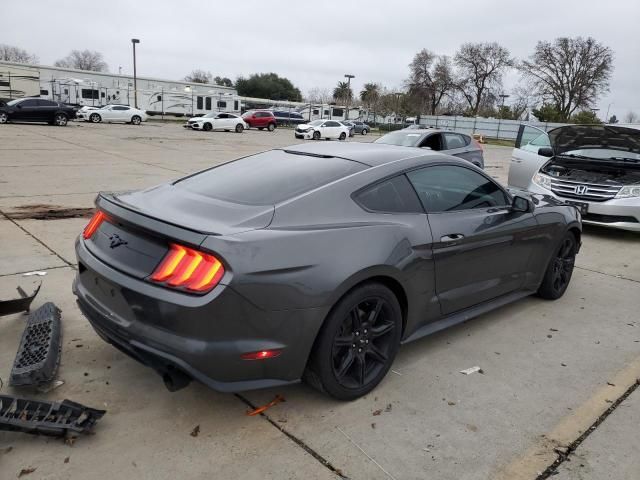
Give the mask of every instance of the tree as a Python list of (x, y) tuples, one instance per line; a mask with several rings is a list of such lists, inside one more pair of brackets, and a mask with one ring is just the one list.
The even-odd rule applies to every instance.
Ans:
[(322, 104), (326, 104), (330, 102), (332, 98), (330, 91), (327, 89), (316, 87), (309, 90), (307, 97), (307, 101), (310, 103)]
[(348, 82), (343, 81), (339, 81), (337, 85), (333, 91), (333, 99), (341, 103), (346, 103), (353, 99), (353, 93), (350, 87)]
[(532, 110), (532, 114), (541, 122), (562, 122), (566, 120), (563, 118), (562, 113), (557, 109), (555, 105), (543, 104), (540, 108)]
[(630, 111), (625, 115), (624, 119), (624, 123), (637, 123), (640, 118), (634, 111)]
[(602, 122), (593, 111), (589, 110), (583, 110), (573, 114), (570, 118), (570, 123), (581, 124), (601, 124)]
[(511, 57), (509, 51), (495, 42), (489, 43), (466, 43), (462, 45), (454, 57), (454, 61), (459, 71), (459, 77), (456, 82), (456, 86), (463, 95), (469, 105), (470, 115), (476, 116), (482, 104), (486, 104), (491, 95), (495, 96), (495, 92), (499, 90), (502, 84), (502, 77), (506, 69), (514, 65), (514, 61)]
[(302, 96), (299, 89), (295, 87), (289, 79), (281, 77), (274, 73), (262, 73), (258, 74), (252, 74), (249, 78), (239, 77), (236, 81), (235, 85), (239, 95), (253, 97), (277, 100), (302, 101)]
[(103, 55), (99, 52), (86, 49), (82, 51), (78, 50), (72, 50), (68, 56), (58, 60), (54, 64), (55, 66), (65, 68), (71, 68), (80, 70), (104, 72), (108, 71), (108, 66), (104, 60)]
[(601, 94), (608, 90), (609, 80), (613, 70), (613, 50), (590, 37), (584, 39), (580, 37), (573, 38), (561, 37), (552, 42), (539, 41), (529, 59), (522, 62), (519, 67), (525, 78), (531, 82), (538, 95), (547, 103), (553, 103), (562, 116), (562, 120), (567, 120), (577, 109), (587, 109), (594, 105)]
[(18, 47), (8, 45), (4, 44), (0, 44), (0, 61), (17, 62), (15, 63), (35, 64), (39, 62), (38, 57), (34, 55), (29, 53), (25, 50)]
[(184, 77), (184, 80), (187, 82), (207, 84), (213, 83), (213, 77), (210, 72), (198, 69), (194, 69), (191, 73)]
[(614, 124), (619, 123), (618, 119), (617, 119), (616, 115), (613, 115), (609, 118), (608, 123), (610, 124)]
[(233, 87), (233, 83), (232, 80), (227, 77), (223, 77), (217, 76), (213, 80), (216, 85), (231, 87)]
[(424, 49), (415, 55), (413, 61), (409, 64), (410, 72), (409, 78), (406, 82), (410, 96), (419, 102), (420, 106), (419, 111), (426, 106), (431, 114), (435, 115), (438, 108), (442, 100), (454, 87), (454, 85), (451, 62), (448, 56), (437, 56), (428, 50)]

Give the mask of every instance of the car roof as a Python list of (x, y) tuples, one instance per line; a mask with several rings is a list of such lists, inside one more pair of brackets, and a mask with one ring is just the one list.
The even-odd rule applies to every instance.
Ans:
[(320, 156), (336, 157), (358, 162), (370, 166), (377, 166), (409, 158), (421, 157), (439, 153), (413, 147), (406, 147), (382, 144), (355, 142), (346, 143), (342, 142), (315, 142), (284, 147), (279, 149), (291, 153), (307, 155)]

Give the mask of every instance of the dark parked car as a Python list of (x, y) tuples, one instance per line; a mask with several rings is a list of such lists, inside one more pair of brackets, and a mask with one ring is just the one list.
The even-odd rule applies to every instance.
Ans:
[(275, 117), (277, 125), (285, 125), (283, 126), (296, 125), (305, 123), (305, 118), (301, 114), (297, 112), (281, 111), (274, 110), (273, 113)]
[(272, 150), (233, 161), (149, 190), (97, 196), (97, 212), (76, 242), (78, 272), (72, 288), (82, 310), (101, 338), (160, 373), (171, 391), (186, 386), (192, 378), (222, 392), (292, 384), (302, 378), (337, 399), (354, 399), (372, 390), (387, 373), (401, 345), (535, 293), (546, 299), (560, 298), (568, 287), (581, 237), (580, 215), (576, 209), (547, 196), (509, 193), (489, 176), (467, 162), (431, 151), (368, 143), (322, 142)]
[(8, 101), (5, 105), (0, 106), (0, 124), (12, 121), (27, 122), (45, 122), (51, 125), (65, 126), (69, 120), (75, 118), (75, 108), (61, 103), (39, 98), (23, 98)]
[(483, 150), (479, 143), (468, 135), (451, 131), (428, 128), (409, 128), (391, 132), (377, 139), (375, 143), (403, 146), (408, 146), (422, 148), (426, 148), (462, 158), (481, 168), (484, 168)]
[(242, 119), (246, 122), (249, 127), (253, 128), (257, 128), (260, 130), (267, 128), (270, 132), (276, 129), (277, 123), (276, 118), (272, 111), (249, 111), (242, 115)]

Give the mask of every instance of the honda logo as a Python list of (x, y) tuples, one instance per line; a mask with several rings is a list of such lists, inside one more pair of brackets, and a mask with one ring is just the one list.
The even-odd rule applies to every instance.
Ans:
[(575, 187), (575, 193), (579, 195), (584, 195), (587, 193), (588, 189), (589, 188), (585, 185), (579, 185)]

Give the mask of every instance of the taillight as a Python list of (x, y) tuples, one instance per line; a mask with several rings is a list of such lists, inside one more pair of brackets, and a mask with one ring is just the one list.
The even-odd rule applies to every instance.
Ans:
[(161, 262), (151, 275), (149, 280), (174, 288), (179, 288), (189, 291), (202, 293), (210, 290), (218, 284), (225, 272), (224, 268), (220, 261), (212, 255), (191, 248), (176, 244), (170, 244), (170, 249)]
[(90, 239), (97, 230), (103, 221), (105, 220), (106, 216), (102, 211), (98, 210), (93, 216), (90, 221), (85, 228), (83, 232), (83, 238), (86, 240)]

